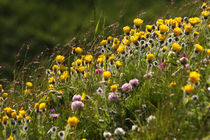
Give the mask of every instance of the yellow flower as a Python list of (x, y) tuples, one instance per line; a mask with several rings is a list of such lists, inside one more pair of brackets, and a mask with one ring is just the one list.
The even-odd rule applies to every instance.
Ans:
[(133, 44), (137, 43), (138, 39), (138, 36), (131, 36), (131, 38), (130, 38), (132, 43), (135, 43)]
[(210, 49), (207, 49), (207, 55), (210, 56)]
[(75, 116), (71, 117), (69, 117), (67, 121), (68, 125), (71, 126), (75, 126), (79, 123), (79, 119)]
[(12, 136), (11, 136), (6, 140), (14, 140), (16, 139)]
[(8, 93), (3, 93), (2, 96), (3, 98), (7, 98), (8, 97)]
[(41, 103), (39, 106), (40, 111), (41, 110), (44, 110), (46, 107), (46, 103)]
[(200, 35), (199, 34), (199, 32), (195, 31), (193, 32), (194, 36)]
[(108, 36), (107, 39), (109, 42), (112, 41), (112, 36)]
[(117, 44), (113, 44), (112, 47), (114, 50), (117, 50), (119, 46)]
[(48, 83), (54, 83), (55, 82), (55, 78), (54, 77), (50, 77), (48, 81)]
[(117, 90), (118, 86), (115, 84), (113, 85), (111, 85), (110, 88), (111, 91), (114, 92)]
[(163, 19), (158, 19), (157, 22), (157, 26), (161, 26), (159, 25), (163, 24)]
[(5, 113), (7, 114), (11, 114), (12, 112), (12, 108), (8, 107), (4, 108)]
[(27, 88), (32, 88), (33, 84), (31, 82), (27, 82), (26, 85)]
[(123, 53), (124, 51), (124, 45), (122, 44), (120, 44), (117, 50), (118, 53)]
[(173, 27), (174, 27), (179, 24), (178, 23), (176, 20), (170, 19), (169, 20), (169, 24)]
[(194, 87), (190, 84), (189, 84), (185, 86), (184, 85), (184, 90), (187, 94), (191, 94), (194, 90)]
[(122, 64), (120, 61), (116, 61), (115, 64), (116, 67), (118, 68), (123, 65)]
[(78, 71), (82, 73), (85, 71), (86, 67), (84, 66), (80, 66), (79, 68), (78, 66)]
[(17, 112), (15, 111), (14, 110), (11, 114), (12, 118), (16, 118)]
[(127, 35), (130, 31), (130, 27), (129, 26), (125, 26), (124, 28), (123, 26), (123, 30)]
[(167, 50), (167, 46), (164, 46), (163, 49), (165, 52)]
[(0, 86), (0, 92), (3, 88), (2, 84), (1, 83)]
[(182, 49), (182, 48), (178, 43), (174, 43), (172, 44), (172, 48), (174, 51), (178, 51)]
[(112, 62), (113, 62), (113, 61), (115, 58), (114, 54), (113, 56), (112, 54), (109, 58), (109, 61)]
[(179, 27), (175, 27), (177, 28), (174, 28), (173, 33), (174, 31), (174, 35), (180, 35), (182, 31)]
[(191, 31), (193, 27), (194, 26), (187, 24), (189, 25), (185, 25), (184, 28), (186, 33), (187, 31), (187, 33)]
[(207, 3), (205, 2), (203, 2), (201, 7), (203, 8), (207, 7)]
[(107, 44), (107, 40), (102, 40), (100, 44), (104, 46)]
[(195, 45), (195, 50), (198, 52), (202, 52), (204, 50), (202, 46), (198, 44)]
[(196, 82), (197, 84), (200, 79), (200, 74), (195, 71), (191, 72), (190, 71), (189, 77), (191, 82), (196, 84)]
[(19, 113), (21, 115), (24, 117), (26, 113), (26, 111), (24, 110), (20, 110)]
[(194, 26), (195, 24), (199, 24), (201, 22), (200, 18), (196, 17), (191, 18), (189, 19), (189, 23)]
[(63, 90), (58, 90), (59, 94), (63, 94)]
[(147, 60), (150, 61), (152, 61), (154, 57), (154, 55), (150, 53), (147, 55)]
[(77, 65), (81, 65), (82, 64), (82, 60), (81, 59), (77, 59), (76, 62)]
[(65, 79), (64, 75), (61, 75), (60, 78), (59, 78), (62, 83), (63, 81), (64, 83)]
[(81, 54), (83, 51), (83, 49), (79, 47), (78, 46), (75, 50), (76, 53)]
[(81, 97), (81, 101), (82, 101), (86, 98), (86, 94), (83, 92)]
[(27, 89), (24, 91), (26, 95), (29, 95), (31, 92), (31, 90), (29, 89)]
[(39, 103), (35, 103), (35, 106), (33, 106), (37, 109), (39, 109)]
[(133, 22), (136, 27), (138, 27), (142, 25), (143, 21), (142, 19), (138, 18), (136, 18), (136, 20), (135, 18)]
[(111, 72), (109, 71), (104, 71), (103, 74), (104, 79), (109, 79), (111, 76)]
[(91, 76), (91, 72), (88, 72), (84, 73), (84, 78), (90, 77)]
[(174, 20), (180, 24), (182, 21), (182, 17), (175, 17), (175, 19)]
[(204, 11), (201, 13), (204, 18), (207, 18), (209, 14), (209, 12), (208, 11)]
[(113, 40), (114, 44), (118, 44), (119, 41), (118, 38), (114, 38)]
[(97, 63), (103, 63), (103, 59), (104, 60), (102, 56), (101, 58), (99, 58), (97, 59)]
[(164, 41), (166, 38), (167, 37), (163, 34), (159, 34), (158, 37), (159, 41)]
[(151, 32), (153, 27), (153, 25), (146, 25), (146, 30), (147, 32)]
[(65, 57), (61, 55), (57, 55), (59, 56), (56, 56), (56, 61), (59, 63), (63, 63), (65, 59)]
[(8, 122), (6, 121), (10, 118), (7, 116), (3, 116), (2, 119), (3, 122)]
[(55, 71), (58, 69), (58, 65), (53, 65), (52, 70)]
[(133, 35), (134, 35), (135, 31), (135, 29), (131, 29), (130, 34)]
[(20, 113), (17, 117), (17, 120), (20, 121), (24, 118), (23, 117)]
[(128, 46), (130, 43), (131, 42), (127, 39), (125, 40), (124, 41), (124, 45)]
[(61, 71), (67, 70), (69, 68), (61, 64), (59, 68)]
[(31, 120), (31, 118), (32, 117), (28, 116), (27, 115), (26, 120)]
[(92, 55), (86, 55), (85, 57), (85, 61), (89, 63), (92, 61), (93, 57)]
[(62, 75), (66, 78), (65, 79), (69, 78), (70, 76), (68, 71), (64, 71)]
[(168, 86), (169, 88), (176, 85), (176, 82), (171, 82)]
[(169, 31), (169, 27), (166, 25), (162, 24), (159, 26), (160, 32), (161, 34), (162, 32), (162, 34), (168, 31)]
[(49, 85), (49, 90), (53, 90), (54, 89), (54, 85), (52, 84)]

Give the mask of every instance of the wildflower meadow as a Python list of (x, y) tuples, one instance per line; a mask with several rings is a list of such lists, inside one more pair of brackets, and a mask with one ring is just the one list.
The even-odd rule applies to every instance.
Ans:
[[(36, 61), (28, 64), (32, 68), (20, 67), (14, 70), (15, 75), (13, 83), (0, 83), (0, 140), (69, 140), (73, 139), (78, 140), (97, 140), (101, 139), (110, 140), (134, 140), (149, 139), (160, 140), (199, 139), (206, 140), (210, 139), (210, 59), (210, 26), (208, 18), (210, 9), (207, 2), (200, 3), (199, 9), (199, 16), (195, 17), (181, 17), (178, 15), (175, 17), (156, 19), (155, 23), (147, 24), (141, 16), (130, 21), (130, 25), (123, 25), (118, 34), (114, 35), (110, 32), (99, 40), (94, 42), (90, 49), (85, 48), (85, 44), (77, 44), (70, 41), (63, 50), (56, 46), (54, 51), (48, 59), (43, 58), (41, 63)], [(43, 54), (48, 53), (43, 50)]]

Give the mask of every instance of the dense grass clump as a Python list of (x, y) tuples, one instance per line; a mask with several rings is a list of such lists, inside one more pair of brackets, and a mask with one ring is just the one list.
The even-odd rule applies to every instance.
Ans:
[(40, 62), (35, 60), (27, 65), (23, 68), (17, 68), (14, 72), (16, 73), (13, 83), (6, 85), (0, 85), (1, 101), (1, 106), (0, 111), (1, 115), (0, 136), (3, 139), (72, 139), (104, 139), (108, 140), (115, 139), (202, 139), (209, 139), (209, 112), (210, 108), (209, 101), (209, 64), (210, 60), (209, 37), (209, 31), (210, 27), (208, 22), (209, 8), (207, 4), (203, 3), (201, 7), (201, 13), (199, 17), (179, 17), (160, 19), (153, 23), (144, 26), (144, 20), (138, 17), (133, 20), (133, 26), (123, 26), (123, 34), (113, 36), (101, 37), (100, 45), (96, 40), (100, 38), (95, 36), (89, 51), (87, 49), (77, 45), (73, 40), (66, 45), (64, 51), (57, 51), (57, 47), (48, 60), (44, 59)]

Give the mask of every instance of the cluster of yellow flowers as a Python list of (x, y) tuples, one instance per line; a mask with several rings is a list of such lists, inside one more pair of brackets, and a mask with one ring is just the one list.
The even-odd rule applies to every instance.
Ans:
[(4, 100), (3, 101), (7, 99), (8, 95), (8, 93), (6, 92), (4, 92), (3, 86), (4, 85), (0, 84), (0, 99)]
[(26, 84), (26, 88), (24, 92), (25, 92), (26, 96), (27, 95), (31, 94), (31, 90), (33, 86), (34, 85), (30, 82), (27, 82)]
[(31, 117), (26, 115), (26, 111), (22, 108), (18, 111), (18, 114), (17, 111), (12, 109), (13, 108), (7, 107), (5, 108), (4, 109), (5, 114), (2, 118), (3, 124), (6, 125), (8, 124), (9, 119), (13, 120), (11, 119), (18, 120), (16, 121), (20, 124), (24, 122), (22, 121), (25, 120), (25, 122), (29, 122), (31, 119)]
[(187, 85), (184, 87), (184, 91), (188, 94), (191, 94), (194, 90), (194, 85), (198, 83), (200, 79), (200, 74), (198, 72), (194, 71), (192, 72), (190, 72), (189, 77), (189, 79), (191, 83)]
[(35, 106), (34, 106), (36, 110), (36, 112), (40, 112), (38, 111), (42, 112), (45, 112), (46, 110), (46, 103), (44, 102), (42, 103), (38, 104), (40, 103), (35, 103)]

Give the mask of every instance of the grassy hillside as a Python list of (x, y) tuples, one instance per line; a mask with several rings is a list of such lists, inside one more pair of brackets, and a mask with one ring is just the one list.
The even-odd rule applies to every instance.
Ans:
[[(27, 60), (31, 61), (34, 57), (47, 48), (49, 48), (51, 54), (53, 48), (58, 44), (62, 46), (74, 37), (78, 37), (83, 40), (86, 33), (94, 34), (94, 31), (99, 19), (101, 20), (98, 32), (102, 33), (103, 25), (108, 26), (115, 23), (120, 23), (120, 27), (129, 24), (131, 20), (139, 15), (144, 19), (146, 23), (153, 23), (158, 17), (173, 16), (179, 14), (180, 16), (191, 15), (196, 15), (196, 11), (193, 10), (197, 4), (194, 4), (186, 6), (187, 10), (178, 9), (190, 1), (188, 0), (183, 1), (179, 0), (175, 0), (173, 4), (168, 0), (160, 0), (156, 1), (152, 0), (145, 2), (142, 0), (121, 0), (120, 2), (116, 0), (88, 0), (84, 1), (82, 0), (72, 1), (64, 0), (60, 1), (54, 0), (39, 0), (34, 1), (22, 0), (15, 1), (11, 0), (1, 0), (0, 5), (0, 23), (1, 27), (0, 36), (1, 39), (0, 44), (0, 52), (1, 50), (0, 62), (3, 67), (1, 71), (0, 79), (7, 78), (12, 81), (13, 77), (14, 62), (17, 61), (15, 56), (19, 50), (26, 51), (27, 46), (31, 49), (28, 52)], [(21, 62), (25, 57), (25, 52), (20, 54)]]

